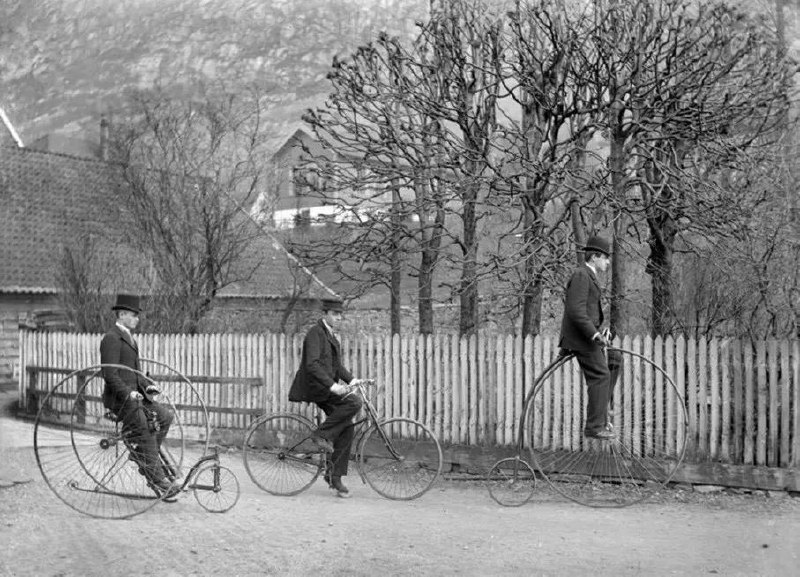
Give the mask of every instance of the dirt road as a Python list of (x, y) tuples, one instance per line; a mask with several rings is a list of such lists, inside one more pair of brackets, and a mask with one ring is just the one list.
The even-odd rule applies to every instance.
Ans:
[(394, 502), (382, 499), (352, 475), (347, 479), (355, 496), (348, 500), (337, 499), (319, 482), (300, 497), (278, 498), (265, 494), (249, 481), (238, 452), (226, 453), (221, 460), (238, 475), (243, 493), (237, 506), (227, 514), (210, 514), (201, 509), (188, 494), (174, 504), (164, 504), (128, 521), (96, 520), (68, 509), (50, 492), (38, 472), (32, 447), (32, 425), (4, 416), (0, 422), (0, 575), (18, 576), (151, 575), (365, 575), (649, 575), (794, 575), (800, 565), (800, 500), (787, 496), (710, 494), (670, 490), (658, 502), (613, 510), (590, 509), (558, 499), (543, 488), (531, 503), (519, 509), (498, 507), (479, 483), (443, 482), (416, 502)]

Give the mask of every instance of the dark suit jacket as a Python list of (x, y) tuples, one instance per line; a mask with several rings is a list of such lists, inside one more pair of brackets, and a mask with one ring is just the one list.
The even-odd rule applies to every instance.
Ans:
[(604, 319), (601, 303), (601, 290), (595, 275), (588, 266), (582, 265), (574, 271), (566, 287), (565, 306), (562, 322), (559, 346), (565, 349), (577, 351), (586, 351), (591, 349), (595, 346), (592, 340), (592, 336), (599, 331)]
[(317, 401), (324, 402), (330, 395), (330, 387), (340, 380), (349, 383), (353, 378), (351, 374), (341, 363), (340, 343), (327, 329), (322, 320), (310, 328), (304, 339), (301, 362), (289, 392), (289, 400), (296, 402), (304, 401), (313, 402)]
[[(104, 336), (101, 342), (100, 349), (101, 363), (123, 365), (135, 370), (140, 370), (138, 349), (131, 340), (116, 324)], [(136, 390), (146, 396), (145, 388), (138, 375), (132, 372), (113, 368), (104, 368), (102, 373), (105, 381), (103, 400), (107, 407), (112, 408), (125, 402), (132, 391)]]

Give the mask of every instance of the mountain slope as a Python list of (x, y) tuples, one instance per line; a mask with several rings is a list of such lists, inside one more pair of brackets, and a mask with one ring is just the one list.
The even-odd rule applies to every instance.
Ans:
[(322, 103), (328, 87), (325, 78), (333, 54), (345, 55), (383, 30), (406, 37), (414, 32), (414, 21), (424, 16), (428, 0), (4, 0), (0, 5), (0, 105), (5, 108), (26, 143), (49, 133), (95, 137), (100, 113), (120, 106), (126, 88), (145, 88), (157, 83), (175, 89), (200, 81), (221, 81), (229, 86), (256, 82), (269, 87), (274, 129), (282, 134), (298, 122), (303, 109)]

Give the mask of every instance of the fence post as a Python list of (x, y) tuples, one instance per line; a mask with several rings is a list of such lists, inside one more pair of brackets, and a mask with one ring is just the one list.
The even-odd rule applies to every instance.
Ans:
[(469, 386), (470, 398), (468, 419), (470, 423), (469, 432), (469, 442), (472, 444), (478, 444), (479, 422), (479, 413), (480, 399), (482, 393), (478, 376), (477, 347), (478, 335), (474, 333), (468, 339), (469, 348), (468, 351), (469, 381)]
[(766, 375), (766, 343), (763, 341), (758, 341), (756, 345), (757, 379), (757, 419), (756, 442), (756, 465), (763, 465), (767, 464), (767, 419), (768, 387)]
[(458, 338), (459, 346), (459, 354), (458, 358), (459, 374), (459, 383), (461, 390), (460, 422), (460, 443), (469, 443), (468, 411), (469, 413), (469, 362), (468, 358), (469, 342), (469, 337)]
[(793, 345), (793, 368), (792, 373), (793, 377), (792, 396), (793, 400), (792, 407), (794, 407), (793, 416), (792, 438), (793, 442), (791, 464), (794, 468), (800, 466), (800, 369), (800, 341), (796, 340)]
[(477, 376), (479, 383), (478, 387), (480, 398), (478, 408), (478, 442), (484, 445), (489, 442), (488, 407), (492, 392), (489, 387), (489, 380), (486, 374), (486, 342), (489, 337), (486, 333), (481, 333), (477, 343)]
[(743, 427), (744, 421), (743, 408), (744, 410), (742, 367), (743, 343), (738, 340), (734, 340), (731, 347), (733, 358), (733, 428), (732, 451), (731, 458), (733, 462), (740, 462), (743, 458), (744, 445), (743, 440)]
[(778, 359), (778, 348), (776, 340), (772, 339), (768, 341), (768, 381), (769, 411), (767, 435), (768, 436), (767, 455), (767, 461), (768, 465), (774, 467), (778, 465), (779, 434), (779, 425), (780, 419), (778, 405), (779, 394), (778, 387), (778, 370), (779, 366)]
[[(789, 342), (785, 341), (781, 345), (780, 351), (781, 381), (779, 388), (782, 392), (781, 407), (781, 430), (780, 453), (780, 459), (779, 463), (781, 467), (788, 467), (791, 461), (790, 456), (790, 430), (792, 413), (791, 412), (791, 397), (792, 387), (791, 374), (789, 368)], [(795, 416), (797, 412), (797, 408), (795, 408)]]
[(26, 410), (29, 415), (36, 415), (39, 410), (38, 378), (38, 372), (33, 367), (25, 366), (24, 370), (28, 377), (28, 381), (26, 393)]
[(732, 381), (730, 373), (731, 340), (727, 339), (722, 342), (720, 359), (721, 367), (721, 424), (720, 459), (726, 462), (730, 462), (730, 442), (731, 420), (731, 397)]
[(756, 413), (755, 406), (754, 364), (754, 342), (747, 342), (744, 346), (745, 382), (745, 393), (744, 414), (745, 418), (744, 435), (744, 463), (752, 465), (755, 460), (755, 449), (754, 445), (755, 433), (755, 417)]
[(713, 337), (708, 343), (709, 347), (709, 366), (708, 373), (709, 377), (710, 399), (710, 420), (709, 443), (709, 454), (712, 460), (716, 460), (718, 456), (719, 452), (720, 420), (720, 401), (719, 360), (719, 340)]
[(77, 376), (77, 386), (75, 400), (74, 412), (77, 422), (81, 424), (85, 424), (86, 410), (86, 401), (84, 387), (86, 380), (86, 375), (80, 372)]
[[(646, 455), (653, 454), (655, 438), (654, 421), (654, 406), (653, 402), (654, 380), (656, 372), (650, 363), (644, 363), (644, 401), (645, 405), (644, 414), (644, 450)], [(653, 359), (653, 338), (649, 335), (644, 338), (644, 344), (643, 355), (649, 359)]]

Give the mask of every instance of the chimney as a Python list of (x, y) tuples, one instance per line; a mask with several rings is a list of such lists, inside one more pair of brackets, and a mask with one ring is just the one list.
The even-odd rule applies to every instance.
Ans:
[(100, 156), (102, 160), (107, 161), (109, 156), (108, 152), (109, 128), (109, 123), (107, 119), (105, 114), (102, 113), (100, 123)]

